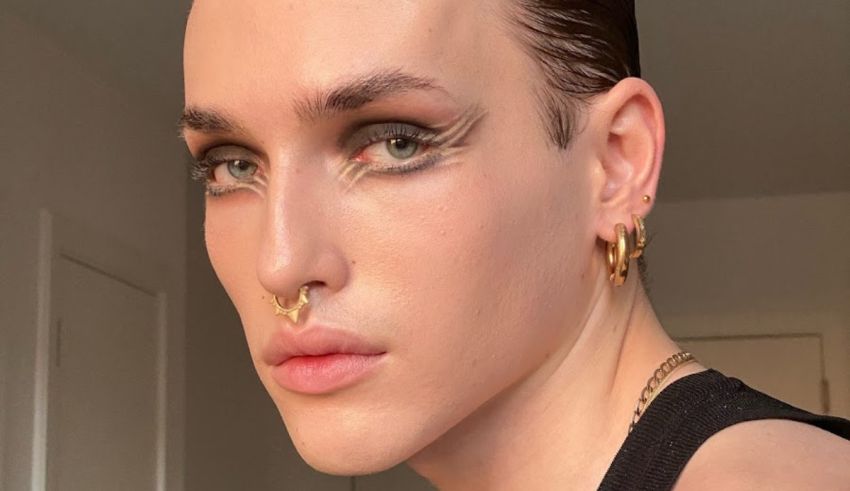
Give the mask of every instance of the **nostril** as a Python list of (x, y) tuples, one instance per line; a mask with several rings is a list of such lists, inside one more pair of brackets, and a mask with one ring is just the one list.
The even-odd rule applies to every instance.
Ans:
[(325, 287), (325, 283), (320, 281), (311, 281), (302, 285), (307, 288), (307, 293), (306, 295), (309, 303), (313, 305), (318, 302), (319, 298), (321, 297)]

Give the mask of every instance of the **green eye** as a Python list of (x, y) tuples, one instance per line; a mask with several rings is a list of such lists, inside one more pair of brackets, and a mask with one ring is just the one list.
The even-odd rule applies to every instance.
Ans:
[(407, 159), (413, 156), (419, 148), (419, 144), (411, 140), (403, 138), (391, 138), (386, 141), (386, 147), (387, 151), (393, 158), (400, 159)]
[(229, 174), (238, 180), (249, 180), (257, 171), (257, 165), (249, 161), (240, 159), (236, 159), (227, 162), (227, 169)]

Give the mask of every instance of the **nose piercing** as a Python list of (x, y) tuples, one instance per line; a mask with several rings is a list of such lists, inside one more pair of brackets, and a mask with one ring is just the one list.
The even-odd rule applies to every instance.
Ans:
[(309, 286), (305, 285), (299, 289), (299, 297), (296, 303), (293, 307), (287, 308), (282, 305), (276, 295), (272, 295), (271, 302), (275, 310), (275, 315), (287, 315), (293, 323), (297, 324), (299, 315), (301, 308), (309, 303), (308, 294)]

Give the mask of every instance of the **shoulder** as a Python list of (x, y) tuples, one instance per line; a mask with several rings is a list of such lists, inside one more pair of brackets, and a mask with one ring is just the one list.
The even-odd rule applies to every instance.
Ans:
[(850, 441), (814, 426), (789, 420), (765, 419), (735, 424), (713, 435), (702, 444), (686, 465), (674, 487), (675, 491), (768, 489), (777, 490), (821, 489), (850, 491)]

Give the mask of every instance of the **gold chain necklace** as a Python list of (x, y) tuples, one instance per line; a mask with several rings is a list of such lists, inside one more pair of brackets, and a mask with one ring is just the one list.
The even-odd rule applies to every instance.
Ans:
[(686, 351), (682, 351), (671, 356), (659, 366), (648, 380), (646, 385), (642, 390), (631, 421), (628, 432), (631, 432), (639, 419), (645, 411), (647, 406), (654, 398), (657, 390), (663, 380), (678, 367), (695, 360), (692, 354)]

